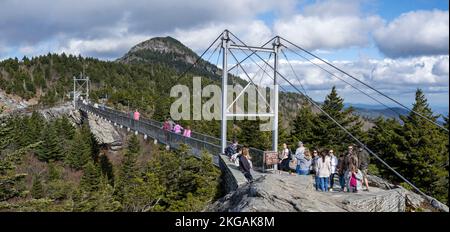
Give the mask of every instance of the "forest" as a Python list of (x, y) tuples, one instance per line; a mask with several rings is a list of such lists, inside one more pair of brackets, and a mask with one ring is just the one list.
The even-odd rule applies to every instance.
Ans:
[(144, 152), (136, 135), (128, 136), (127, 147), (118, 155), (124, 157), (117, 164), (113, 164), (104, 150), (97, 144), (87, 125), (73, 126), (66, 117), (47, 122), (39, 113), (34, 113), (30, 116), (10, 117), (2, 120), (0, 130), (0, 211), (63, 211), (72, 212), (117, 211), (145, 212), (156, 211), (200, 211), (210, 202), (220, 196), (220, 172), (212, 163), (211, 155), (205, 152), (199, 160), (190, 155), (186, 147), (175, 152), (167, 151), (162, 147), (155, 145), (151, 152)]
[[(192, 210), (196, 202), (208, 202), (217, 191), (210, 191), (215, 186), (194, 185), (172, 187), (172, 183), (184, 183), (173, 173), (160, 174), (158, 170), (174, 170), (161, 167), (167, 163), (157, 159), (174, 159), (172, 165), (180, 165), (176, 159), (183, 155), (157, 150), (152, 156), (151, 162), (134, 168), (135, 158), (140, 148), (134, 148), (134, 139), (130, 137), (129, 146), (124, 153), (123, 166), (113, 168), (115, 172), (107, 171), (110, 166), (91, 137), (86, 127), (70, 128), (65, 119), (45, 123), (35, 113), (31, 117), (9, 118), (1, 129), (0, 137), (2, 142), (1, 168), (2, 182), (15, 184), (2, 184), (2, 200), (6, 207), (28, 207), (31, 203), (44, 207), (57, 207), (50, 201), (58, 201), (59, 210), (69, 205), (70, 210), (83, 211), (93, 205), (115, 210)], [(91, 100), (106, 99), (106, 104), (120, 110), (127, 111), (138, 109), (146, 117), (161, 121), (169, 115), (170, 104), (174, 100), (169, 95), (171, 87), (176, 84), (185, 84), (191, 88), (193, 72), (178, 78), (178, 70), (163, 64), (126, 64), (62, 54), (50, 54), (33, 58), (9, 59), (0, 62), (0, 88), (11, 94), (15, 94), (26, 99), (39, 98), (39, 107), (46, 107), (70, 100), (68, 95), (72, 87), (72, 77), (84, 69), (91, 79)], [(353, 114), (353, 108), (344, 108), (344, 100), (333, 86), (321, 107), (395, 169), (425, 192), (448, 205), (448, 133), (412, 113), (400, 117), (400, 120), (379, 118), (372, 122), (373, 126), (369, 129), (363, 129), (363, 120)], [(319, 149), (334, 149), (338, 155), (343, 153), (348, 145), (355, 142), (323, 114), (319, 113), (299, 95), (284, 92), (283, 97), (286, 101), (296, 101), (302, 104), (297, 113), (281, 110), (279, 138), (280, 144), (286, 142), (293, 151), (298, 141), (303, 141), (307, 147)], [(241, 120), (228, 123), (229, 129), (228, 139), (237, 138), (240, 143), (263, 149), (270, 149), (271, 133), (258, 131), (260, 121)], [(181, 125), (190, 125), (193, 130), (219, 137), (219, 121), (181, 121)], [(432, 111), (422, 90), (417, 89), (413, 110), (436, 122), (437, 116)], [(371, 173), (408, 187), (389, 170), (376, 160), (372, 158), (370, 168)], [(20, 172), (20, 163), (26, 158), (35, 157), (47, 171), (41, 174)], [(194, 172), (206, 166), (207, 155), (199, 162), (185, 157), (182, 165), (194, 165), (185, 168), (191, 171), (184, 178), (197, 178)], [(130, 200), (138, 194), (148, 194), (150, 201), (138, 206), (131, 206)], [(78, 188), (76, 183), (61, 180), (67, 177), (67, 169), (73, 170), (70, 175), (82, 175)], [(127, 187), (120, 184), (125, 175), (136, 181), (133, 185)], [(69, 185), (55, 192), (64, 195), (59, 198), (52, 194), (52, 185)], [(115, 200), (113, 205), (89, 204), (89, 200), (102, 201)], [(14, 206), (9, 199), (19, 197), (28, 200)], [(70, 151), (71, 143), (82, 144), (84, 148)], [(203, 78), (203, 85), (218, 82), (214, 79)], [(201, 184), (207, 180), (195, 180)], [(448, 129), (448, 114), (445, 125)], [(152, 190), (145, 188), (152, 184)], [(85, 152), (72, 155), (80, 150)], [(203, 172), (215, 172), (208, 169)], [(210, 177), (217, 178), (217, 173)]]

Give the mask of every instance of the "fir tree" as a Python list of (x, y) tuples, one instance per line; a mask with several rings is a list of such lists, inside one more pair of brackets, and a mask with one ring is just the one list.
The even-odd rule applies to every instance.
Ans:
[(78, 170), (82, 168), (85, 164), (86, 165), (89, 160), (91, 160), (91, 154), (92, 150), (89, 142), (90, 138), (85, 136), (87, 135), (79, 131), (74, 134), (73, 140), (71, 140), (69, 144), (69, 148), (65, 159), (65, 163), (69, 165), (71, 167)]
[[(351, 107), (344, 110), (343, 98), (339, 97), (335, 88), (334, 85), (331, 91), (327, 96), (321, 108), (325, 111), (351, 133), (359, 139), (363, 141), (366, 141), (366, 136), (362, 129), (362, 123), (358, 117), (352, 114), (354, 109)], [(320, 113), (318, 117), (314, 131), (315, 136), (317, 140), (317, 145), (320, 147), (330, 148), (341, 152), (345, 151), (348, 145), (355, 141), (350, 137), (334, 122), (323, 113)]]
[(97, 165), (92, 161), (89, 161), (84, 167), (83, 169), (84, 173), (81, 179), (80, 183), (80, 187), (83, 191), (88, 192), (93, 192), (98, 190), (100, 181), (101, 174), (99, 169)]
[(33, 198), (37, 199), (45, 197), (44, 196), (44, 190), (42, 182), (39, 176), (40, 175), (35, 175), (32, 182), (31, 194)]
[(105, 154), (101, 154), (103, 155), (100, 155), (100, 166), (102, 171), (102, 175), (104, 175), (108, 180), (111, 185), (115, 184), (114, 183), (114, 172), (112, 163), (111, 163), (108, 158)]
[(131, 180), (137, 177), (139, 172), (137, 164), (137, 157), (140, 150), (140, 146), (136, 136), (132, 135), (128, 141), (128, 145), (124, 155), (124, 160), (123, 158), (121, 169), (120, 167), (118, 179), (116, 183), (116, 195), (119, 199), (123, 199), (123, 198), (127, 191), (126, 186)]
[(308, 105), (304, 104), (300, 109), (296, 117), (293, 122), (291, 132), (290, 141), (292, 145), (296, 146), (299, 141), (302, 141), (306, 147), (315, 146), (317, 145), (317, 140), (315, 132), (318, 118), (311, 110), (311, 109)]
[[(448, 162), (448, 153), (446, 147), (448, 140), (448, 135), (439, 128), (412, 112), (406, 116), (400, 116), (404, 126), (394, 120), (386, 120), (380, 119), (376, 122), (376, 126), (370, 131), (371, 139), (370, 146), (377, 150), (381, 157), (407, 179), (413, 183), (424, 192), (432, 196), (445, 203), (448, 203), (448, 170), (445, 169), (446, 162)], [(413, 110), (430, 119), (436, 121), (437, 117), (432, 112), (422, 91), (419, 89), (416, 93), (415, 102), (413, 106)], [(392, 180), (401, 182), (401, 180), (383, 167), (384, 166), (378, 166), (385, 176)]]
[(54, 160), (54, 161), (59, 160), (63, 158), (63, 154), (61, 145), (61, 141), (58, 136), (55, 129), (54, 125), (52, 123), (48, 123), (44, 128), (42, 132), (41, 137), (42, 143), (41, 143), (36, 151), (36, 153), (38, 157), (41, 161), (45, 161)]

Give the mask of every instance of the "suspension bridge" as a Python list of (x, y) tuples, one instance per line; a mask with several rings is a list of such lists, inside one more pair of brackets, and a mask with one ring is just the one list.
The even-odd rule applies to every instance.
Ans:
[[(217, 37), (189, 68), (180, 75), (178, 80), (182, 78), (210, 51), (212, 47), (216, 46), (210, 57), (217, 51), (219, 51), (217, 62), (222, 58), (222, 75), (221, 118), (226, 120), (221, 120), (221, 137), (218, 138), (193, 131), (191, 137), (184, 137), (183, 135), (164, 130), (161, 122), (143, 118), (136, 120), (129, 114), (105, 107), (92, 105), (89, 101), (85, 102), (80, 100), (80, 96), (89, 97), (89, 78), (74, 77), (74, 99), (73, 103), (75, 107), (93, 117), (101, 118), (121, 128), (123, 127), (143, 135), (145, 139), (151, 138), (174, 149), (179, 148), (181, 144), (185, 144), (190, 148), (193, 155), (200, 157), (203, 150), (213, 155), (215, 164), (221, 167), (222, 171), (227, 171), (236, 179), (233, 185), (234, 189), (245, 182), (243, 176), (223, 155), (226, 146), (230, 143), (227, 139), (227, 121), (234, 117), (268, 117), (273, 119), (272, 128), (272, 151), (277, 152), (278, 142), (278, 103), (279, 88), (287, 92), (286, 88), (281, 83), (288, 85), (302, 96), (342, 130), (357, 144), (416, 191), (432, 203), (437, 201), (424, 193), (412, 183), (395, 170), (359, 139), (343, 126), (308, 95), (286, 54), (284, 50), (288, 51), (312, 64), (333, 77), (345, 83), (370, 99), (399, 114), (399, 113), (368, 92), (344, 79), (344, 76), (375, 92), (377, 96), (396, 104), (448, 133), (447, 129), (434, 121), (402, 104), (396, 100), (329, 62), (286, 39), (277, 35), (260, 46), (249, 46), (230, 31), (226, 30)], [(254, 80), (256, 73), (252, 79), (242, 63), (249, 60), (262, 71), (262, 77), (266, 76), (271, 79), (271, 84), (266, 87), (273, 89), (274, 97), (268, 105), (269, 112), (257, 113), (238, 113), (230, 111), (237, 98), (241, 97), (248, 86), (252, 85), (257, 86)], [(241, 69), (248, 82), (240, 94), (229, 105), (226, 88), (230, 79), (234, 76), (229, 74), (234, 69)], [(250, 148), (254, 168), (258, 177), (265, 169), (264, 158), (264, 151), (254, 148)], [(282, 74), (279, 69), (279, 58), (284, 56), (300, 88), (287, 78), (287, 74)], [(242, 52), (245, 58), (239, 60), (236, 51)], [(230, 69), (228, 61), (231, 57), (235, 63)], [(260, 53), (268, 53), (269, 57), (265, 60)], [(335, 72), (341, 73), (343, 76), (338, 76)], [(314, 62), (313, 59), (322, 63)]]

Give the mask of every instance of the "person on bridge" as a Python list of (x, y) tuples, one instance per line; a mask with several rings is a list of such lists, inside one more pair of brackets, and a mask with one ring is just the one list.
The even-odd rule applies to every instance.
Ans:
[(169, 118), (168, 118), (164, 121), (162, 129), (166, 131), (171, 131), (171, 127), (169, 122)]
[(283, 148), (280, 155), (280, 162), (279, 175), (281, 172), (281, 170), (285, 171), (289, 171), (289, 164), (291, 157), (291, 153), (289, 149), (287, 144), (285, 143), (283, 143)]
[(186, 127), (183, 131), (183, 136), (186, 137), (191, 137), (191, 131), (190, 126), (186, 126)]
[(325, 192), (329, 191), (328, 190), (329, 183), (329, 178), (331, 174), (331, 161), (330, 157), (327, 153), (326, 151), (322, 151), (318, 160), (317, 167), (317, 174), (316, 174), (319, 178), (320, 187), (320, 191)]
[(243, 147), (241, 150), (240, 148), (237, 157), (238, 161), (239, 159), (239, 165), (240, 169), (249, 183), (253, 182), (253, 178), (251, 174), (251, 166), (249, 160), (245, 157), (249, 157), (249, 150), (247, 147)]
[(335, 174), (337, 173), (337, 169), (338, 161), (337, 157), (334, 155), (334, 151), (332, 150), (330, 150), (329, 153), (328, 152), (331, 162), (331, 166), (330, 183), (330, 191), (333, 191), (334, 181)]
[(133, 117), (135, 121), (138, 121), (140, 117), (140, 114), (137, 109), (136, 109), (134, 113)]
[(178, 123), (177, 122), (173, 128), (173, 132), (177, 134), (181, 134), (181, 132), (183, 129), (183, 127)]

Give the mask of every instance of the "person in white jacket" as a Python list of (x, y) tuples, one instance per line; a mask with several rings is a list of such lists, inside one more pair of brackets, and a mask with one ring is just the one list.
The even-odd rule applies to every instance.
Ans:
[(336, 156), (334, 155), (334, 151), (332, 150), (331, 149), (328, 153), (329, 156), (331, 161), (331, 169), (329, 189), (331, 191), (333, 191), (334, 181), (334, 177), (336, 173), (337, 175), (337, 170), (338, 160)]
[(320, 157), (317, 161), (317, 175), (319, 179), (319, 187), (320, 191), (327, 192), (328, 190), (328, 185), (329, 179), (331, 172), (331, 160), (330, 156), (328, 156), (327, 152), (323, 151), (320, 155)]

